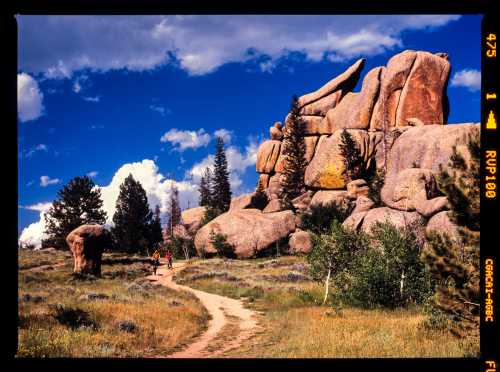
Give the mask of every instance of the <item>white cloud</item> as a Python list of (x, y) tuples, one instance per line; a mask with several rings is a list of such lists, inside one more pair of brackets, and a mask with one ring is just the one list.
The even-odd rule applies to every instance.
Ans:
[(170, 112), (170, 110), (165, 108), (165, 107), (158, 105), (153, 105), (153, 104), (149, 106), (150, 109), (154, 111), (159, 113), (161, 116), (165, 116), (165, 114), (169, 114)]
[(214, 132), (214, 136), (222, 138), (225, 144), (229, 144), (231, 141), (234, 133), (233, 131), (222, 128), (223, 129), (219, 129)]
[(34, 211), (42, 212), (46, 212), (52, 206), (52, 202), (40, 202), (35, 204), (26, 206), (18, 206), (21, 208)]
[(58, 178), (52, 179), (48, 176), (46, 175), (44, 175), (40, 177), (40, 186), (42, 187), (46, 187), (50, 185), (54, 185), (60, 183), (61, 181), (62, 180)]
[(88, 102), (100, 102), (100, 96), (90, 97), (86, 96), (82, 96), (82, 99)]
[(92, 171), (88, 173), (87, 172), (87, 176), (93, 178), (97, 176), (98, 174), (98, 172), (96, 171)]
[[(258, 143), (251, 137), (243, 153), (237, 146), (230, 146), (226, 148), (226, 155), (228, 163), (228, 168), (230, 175), (230, 183), (233, 194), (234, 197), (244, 191), (242, 189), (243, 182), (241, 178), (248, 168), (254, 166), (256, 162), (256, 158), (258, 147)], [(193, 183), (198, 184), (206, 168), (208, 167), (213, 170), (214, 155), (209, 155), (201, 161), (195, 164), (190, 170), (186, 172), (186, 179), (190, 179)]]
[(17, 74), (17, 89), (18, 111), (18, 116), (21, 122), (25, 122), (39, 118), (43, 113), (44, 108), (43, 103), (43, 94), (40, 90), (37, 81), (35, 80), (29, 75), (25, 73)]
[(48, 146), (44, 144), (40, 144), (38, 145), (26, 152), (25, 157), (28, 158), (32, 157), (36, 152), (42, 151), (47, 152), (48, 150)]
[(172, 128), (161, 137), (160, 140), (162, 142), (169, 142), (176, 147), (173, 148), (180, 152), (190, 148), (195, 149), (200, 147), (205, 146), (209, 143), (211, 138), (209, 134), (202, 128), (197, 131), (187, 131), (177, 130), (176, 128)]
[(150, 16), (18, 16), (19, 32), (19, 66), (25, 71), (44, 74), (49, 78), (69, 78), (77, 70), (103, 71), (125, 69), (136, 71), (150, 70), (167, 63), (176, 64), (193, 76), (210, 73), (228, 62), (244, 62), (266, 56), (266, 62), (259, 61), (263, 70), (268, 71), (278, 62), (293, 52), (301, 52), (309, 61), (318, 61), (325, 57), (337, 61), (378, 54), (404, 45), (402, 35), (404, 31), (425, 29), (431, 30), (461, 18), (457, 15), (376, 15), (364, 16), (242, 15)]
[(451, 86), (460, 87), (464, 87), (473, 92), (481, 89), (481, 72), (477, 70), (473, 69), (465, 69), (455, 73), (451, 81)]
[[(156, 205), (160, 205), (160, 210), (163, 216), (167, 213), (171, 187), (173, 183), (178, 187), (180, 203), (182, 210), (188, 207), (193, 207), (198, 205), (198, 185), (188, 180), (177, 181), (167, 178), (159, 172), (159, 169), (153, 160), (145, 159), (140, 162), (128, 163), (123, 165), (117, 170), (109, 184), (105, 186), (95, 186), (101, 189), (101, 195), (103, 202), (103, 208), (107, 214), (107, 224), (112, 225), (112, 218), (114, 214), (120, 186), (130, 173), (135, 179), (141, 183), (146, 192), (150, 208), (154, 209)], [(20, 242), (36, 244), (34, 246), (40, 246), (45, 228), (45, 222), (43, 216), (52, 203), (39, 203), (32, 206), (25, 207), (25, 208), (35, 210), (40, 210), (40, 220), (30, 225), (23, 230), (19, 238)]]

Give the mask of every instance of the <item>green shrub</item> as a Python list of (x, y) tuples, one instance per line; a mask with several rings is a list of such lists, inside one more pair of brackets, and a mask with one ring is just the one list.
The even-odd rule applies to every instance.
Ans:
[(188, 259), (197, 256), (197, 252), (194, 243), (193, 239), (187, 239), (177, 236), (172, 236), (169, 243), (166, 244), (166, 248), (170, 249), (175, 259)]
[(210, 241), (216, 250), (219, 257), (223, 257), (232, 258), (236, 258), (234, 251), (234, 247), (227, 242), (227, 236), (224, 234), (216, 233), (212, 230), (209, 237)]

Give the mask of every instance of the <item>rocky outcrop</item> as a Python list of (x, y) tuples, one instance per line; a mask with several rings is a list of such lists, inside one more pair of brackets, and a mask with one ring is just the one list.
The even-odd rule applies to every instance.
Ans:
[(337, 130), (342, 128), (353, 129), (368, 129), (369, 127), (373, 109), (378, 96), (380, 84), (380, 77), (385, 67), (377, 67), (368, 72), (363, 81), (362, 90), (358, 93), (348, 93), (337, 106), (327, 112), (326, 116), (320, 124), (319, 133), (332, 133)]
[(91, 274), (99, 277), (101, 273), (101, 263), (103, 250), (110, 247), (111, 249), (112, 241), (110, 232), (100, 225), (94, 224), (88, 224), (80, 226), (69, 233), (66, 238), (66, 241), (73, 255), (74, 261), (74, 273)]
[(295, 217), (293, 211), (285, 211), (274, 213), (263, 213), (256, 209), (245, 209), (232, 212), (227, 212), (219, 216), (201, 228), (197, 233), (194, 240), (195, 246), (199, 254), (207, 256), (216, 254), (216, 250), (213, 246), (210, 240), (210, 232), (224, 234), (227, 238), (227, 242), (233, 246), (236, 257), (241, 258), (251, 258), (277, 241), (286, 237), (295, 230)]
[(274, 140), (269, 140), (262, 143), (259, 148), (257, 153), (256, 168), (257, 172), (262, 173), (272, 173), (280, 152), (281, 142)]
[(246, 193), (248, 194), (243, 194), (235, 198), (231, 199), (231, 201), (229, 210), (231, 211), (241, 209), (251, 208), (252, 206), (252, 199), (254, 195), (254, 193)]
[[(319, 141), (313, 158), (307, 167), (305, 173), (305, 183), (307, 187), (318, 189), (344, 189), (346, 185), (345, 179), (343, 174), (345, 169), (344, 163), (344, 159), (340, 151), (341, 136), (342, 130), (338, 130), (330, 136), (325, 138), (321, 137)], [(374, 161), (378, 146), (381, 143), (382, 137), (379, 133), (369, 133), (364, 130), (348, 129), (347, 131), (356, 143), (365, 162), (366, 167), (370, 166), (371, 161)]]
[(425, 226), (425, 220), (418, 212), (409, 212), (397, 210), (386, 207), (380, 207), (368, 211), (364, 217), (361, 228), (363, 231), (369, 233), (374, 225), (378, 222), (390, 222), (398, 228), (403, 228), (406, 226), (421, 226), (423, 235), (423, 229)]
[(203, 219), (205, 211), (205, 207), (201, 206), (202, 207), (197, 207), (184, 210), (181, 215), (182, 224), (184, 225), (191, 236), (194, 236), (198, 230), (201, 226), (201, 223)]
[(369, 188), (368, 184), (365, 180), (361, 179), (357, 179), (350, 182), (346, 184), (347, 192), (347, 197), (354, 200), (362, 196), (367, 197), (368, 197), (369, 193)]
[(284, 204), (282, 200), (280, 199), (272, 199), (274, 200), (270, 200), (266, 207), (264, 208), (262, 212), (265, 213), (271, 213), (278, 212), (282, 211), (286, 209)]
[(436, 214), (428, 221), (425, 232), (428, 237), (432, 232), (441, 234), (445, 234), (451, 239), (457, 242), (460, 240), (460, 237), (457, 225), (451, 221), (448, 211), (443, 211)]
[(299, 98), (299, 106), (303, 109), (310, 104), (337, 91), (347, 92), (352, 90), (356, 85), (365, 62), (365, 59), (359, 59), (343, 73), (330, 81), (314, 92), (304, 95)]
[(283, 138), (282, 126), (281, 122), (277, 122), (269, 129), (270, 132), (270, 136), (271, 140), (276, 140), (281, 141)]
[(320, 190), (315, 193), (310, 203), (311, 207), (325, 206), (334, 205), (332, 204), (339, 205), (344, 203), (347, 198), (347, 192), (339, 190)]
[(313, 246), (311, 236), (309, 232), (298, 229), (290, 235), (289, 240), (289, 249), (290, 253), (295, 254), (307, 254), (312, 250)]

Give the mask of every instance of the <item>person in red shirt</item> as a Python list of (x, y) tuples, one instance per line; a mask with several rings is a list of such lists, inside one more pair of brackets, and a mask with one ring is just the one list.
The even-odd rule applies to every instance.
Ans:
[(169, 250), (167, 250), (166, 254), (165, 258), (166, 257), (168, 265), (168, 268), (171, 269), (173, 268), (172, 263), (173, 256), (171, 251)]

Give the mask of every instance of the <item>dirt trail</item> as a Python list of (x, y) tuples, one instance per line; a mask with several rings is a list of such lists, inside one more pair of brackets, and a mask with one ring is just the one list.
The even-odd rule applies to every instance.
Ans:
[[(259, 327), (257, 324), (257, 315), (254, 311), (244, 308), (242, 301), (198, 290), (185, 286), (177, 284), (172, 279), (173, 275), (181, 270), (185, 267), (185, 263), (174, 263), (174, 270), (168, 270), (166, 264), (159, 267), (156, 275), (147, 276), (149, 280), (176, 290), (184, 290), (192, 293), (198, 298), (209, 313), (212, 318), (209, 322), (208, 329), (191, 344), (184, 349), (167, 356), (170, 358), (200, 358), (221, 357), (224, 352), (228, 351), (241, 346), (243, 342), (253, 336)], [(238, 329), (237, 334), (225, 334), (225, 330), (229, 328), (234, 330), (235, 326)], [(225, 341), (228, 337), (232, 341)]]

